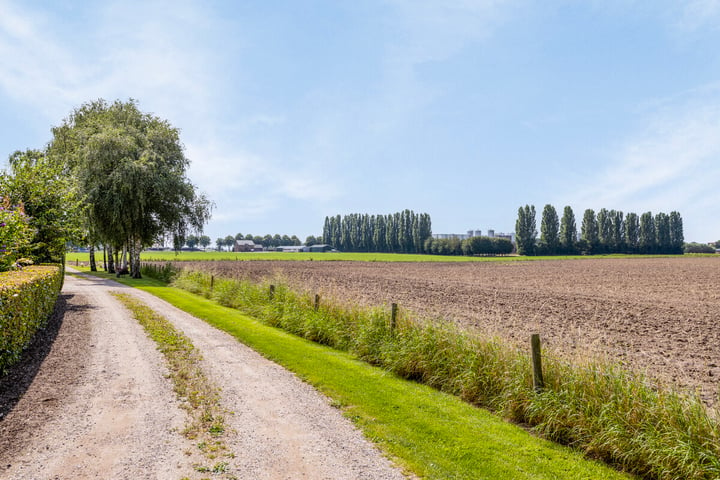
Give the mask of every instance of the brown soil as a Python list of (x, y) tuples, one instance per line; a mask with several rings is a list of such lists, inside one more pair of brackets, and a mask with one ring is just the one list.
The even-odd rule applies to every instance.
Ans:
[[(4, 418), (15, 408), (23, 396), (25, 403), (30, 403), (43, 408), (32, 408), (16, 422), (0, 422), (0, 451), (8, 455), (20, 451), (32, 438), (39, 427), (48, 421), (64, 404), (74, 387), (78, 385), (88, 353), (90, 341), (90, 327), (87, 316), (82, 314), (84, 307), (75, 303), (71, 295), (60, 295), (49, 324), (35, 336), (31, 345), (24, 353), (22, 360), (4, 377), (0, 378), (0, 419)], [(37, 388), (28, 393), (28, 389), (39, 374)], [(47, 375), (47, 371), (62, 372), (62, 374)], [(59, 350), (67, 353), (61, 357), (56, 354)], [(0, 471), (8, 466), (1, 464)], [(53, 355), (48, 356), (53, 349)]]
[(395, 302), (421, 316), (448, 319), (469, 328), (500, 336), (520, 345), (527, 345), (531, 333), (541, 333), (545, 349), (575, 360), (603, 356), (620, 361), (659, 380), (698, 390), (709, 406), (717, 403), (720, 374), (720, 330), (716, 327), (720, 316), (720, 258), (696, 258), (678, 257), (642, 259), (587, 259), (568, 261), (445, 263), (280, 262), (274, 261), (213, 262), (182, 262), (187, 266), (213, 271), (217, 274), (254, 279), (281, 276), (297, 287), (341, 300), (375, 306)]

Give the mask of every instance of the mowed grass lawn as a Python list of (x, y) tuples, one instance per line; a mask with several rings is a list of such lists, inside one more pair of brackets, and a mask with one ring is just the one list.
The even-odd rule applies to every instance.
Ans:
[[(146, 251), (141, 253), (141, 261), (206, 261), (235, 260), (239, 261), (254, 260), (260, 260), (275, 261), (279, 260), (298, 261), (352, 261), (375, 262), (496, 262), (578, 259), (599, 258), (640, 258), (649, 256), (637, 255), (622, 255), (572, 256), (542, 256), (532, 257), (512, 255), (507, 256), (485, 257), (456, 256), (413, 254), (328, 252), (322, 253), (298, 252), (237, 252), (197, 251), (193, 252), (185, 251), (176, 252), (168, 251)], [(68, 254), (66, 259), (69, 264), (74, 265), (78, 262), (89, 262), (89, 254), (85, 252), (74, 252)], [(102, 250), (95, 255), (98, 262), (102, 262)]]
[(436, 479), (608, 479), (633, 478), (599, 463), (586, 459), (579, 453), (533, 436), (521, 428), (508, 423), (488, 412), (465, 403), (453, 396), (441, 393), (429, 387), (402, 379), (358, 360), (349, 354), (313, 343), (261, 323), (233, 309), (223, 307), (203, 297), (147, 279), (135, 280), (124, 278), (122, 283), (147, 291), (227, 332), (241, 342), (290, 370), (322, 392), (374, 442), (391, 458), (406, 471), (423, 478)]

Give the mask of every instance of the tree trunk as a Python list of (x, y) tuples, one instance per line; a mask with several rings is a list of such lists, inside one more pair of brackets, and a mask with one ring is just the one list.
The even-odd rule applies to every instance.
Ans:
[(103, 245), (103, 270), (107, 272), (108, 268), (107, 264), (106, 247), (107, 246)]
[(112, 274), (116, 273), (115, 268), (114, 253), (115, 253), (113, 248), (112, 245), (107, 245), (106, 247), (108, 259), (108, 267), (107, 271)]
[(142, 249), (142, 245), (140, 239), (134, 239), (130, 245), (130, 263), (131, 277), (137, 279), (142, 278), (140, 270), (140, 253)]
[(127, 272), (128, 270), (128, 253), (127, 242), (123, 245), (122, 249), (121, 268), (120, 270), (123, 272)]
[(90, 244), (89, 249), (89, 253), (90, 271), (95, 272), (97, 271), (96, 259), (95, 258), (95, 246)]

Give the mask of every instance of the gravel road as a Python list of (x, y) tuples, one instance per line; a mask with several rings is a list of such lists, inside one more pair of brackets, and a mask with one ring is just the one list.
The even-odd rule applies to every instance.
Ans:
[(327, 399), (293, 375), (218, 330), (147, 293), (93, 277), (67, 277), (52, 322), (35, 341), (22, 364), (0, 381), (0, 479), (160, 479), (201, 478), (194, 470), (197, 449), (180, 432), (187, 418), (176, 399), (161, 355), (139, 325), (109, 292), (122, 291), (138, 297), (188, 336), (204, 357), (204, 371), (222, 390), (223, 407), (228, 411), (226, 444), (235, 457), (230, 460), (230, 473), (240, 479), (401, 479), (405, 478)]

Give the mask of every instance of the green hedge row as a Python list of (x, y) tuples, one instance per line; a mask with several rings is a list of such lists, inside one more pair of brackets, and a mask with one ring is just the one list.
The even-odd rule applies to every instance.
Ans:
[(9, 271), (0, 273), (0, 375), (4, 374), (8, 368), (19, 360), (22, 352), (29, 344), (37, 330), (44, 327), (52, 313), (62, 285), (63, 273), (60, 266), (31, 266), (18, 271)]

